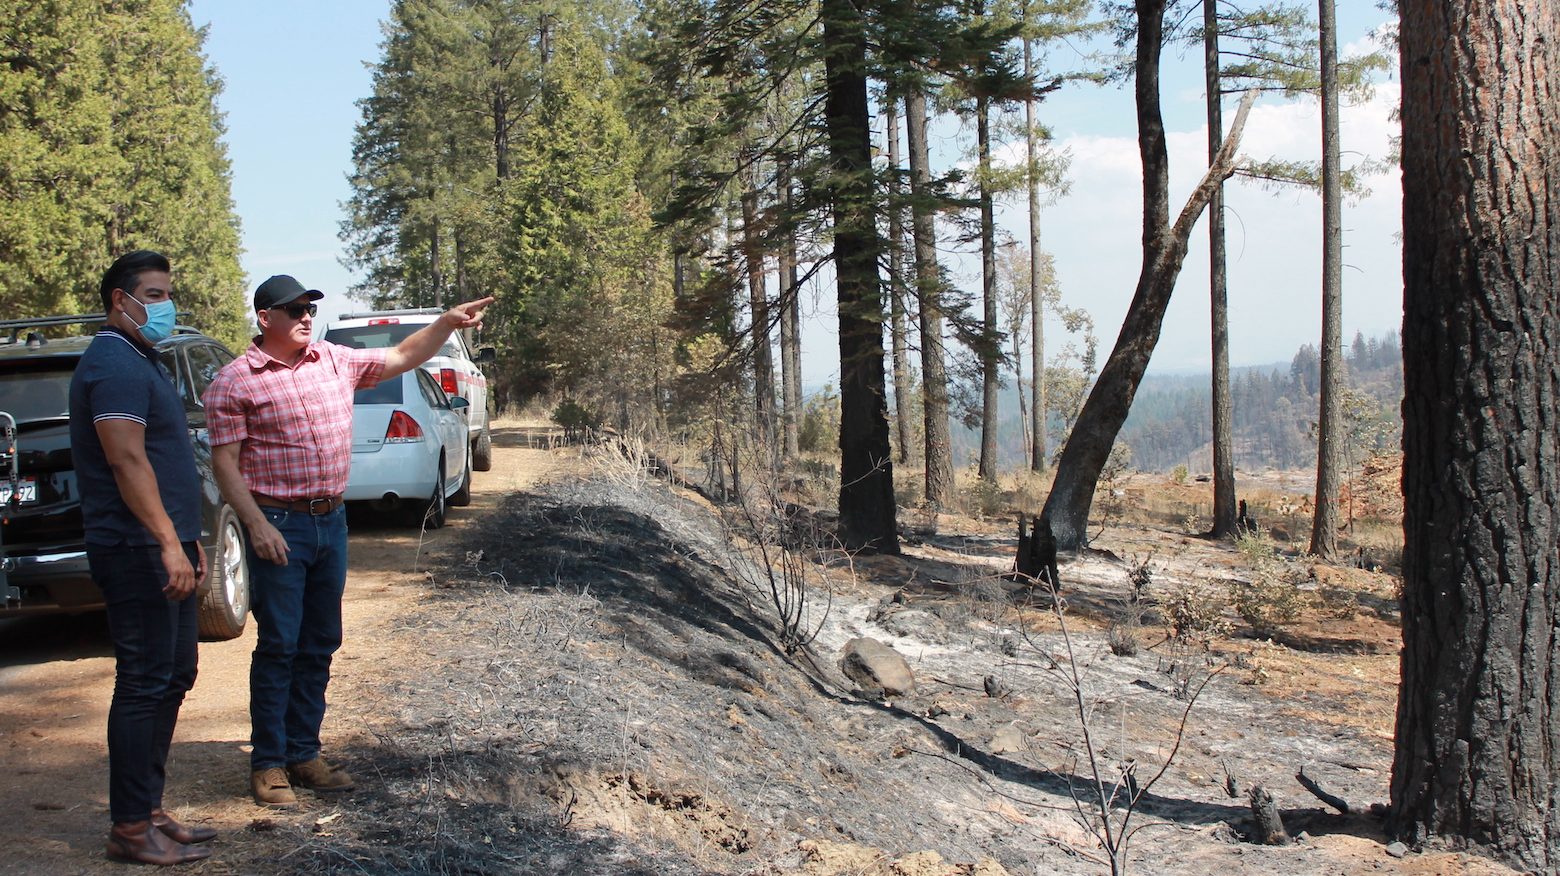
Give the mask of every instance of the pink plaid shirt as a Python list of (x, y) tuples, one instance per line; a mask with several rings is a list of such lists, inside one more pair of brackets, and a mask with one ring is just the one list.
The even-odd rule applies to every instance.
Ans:
[(221, 370), (203, 395), (210, 442), (213, 447), (242, 441), (239, 457), (239, 470), (249, 490), (284, 502), (340, 495), (347, 486), (351, 460), (353, 391), (375, 385), (383, 373), (386, 349), (357, 349), (326, 342), (313, 342), (292, 367), (253, 346)]

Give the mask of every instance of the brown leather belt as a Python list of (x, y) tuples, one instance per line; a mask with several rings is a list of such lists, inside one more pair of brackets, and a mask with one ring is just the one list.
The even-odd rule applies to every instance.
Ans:
[(287, 501), (256, 493), (251, 493), (258, 506), (305, 513), (316, 516), (328, 514), (341, 506), (344, 500), (341, 494), (316, 498)]

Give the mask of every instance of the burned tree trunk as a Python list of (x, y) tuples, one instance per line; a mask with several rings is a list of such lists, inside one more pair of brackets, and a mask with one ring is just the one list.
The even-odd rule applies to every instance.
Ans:
[(867, 87), (867, 44), (865, 24), (860, 10), (847, 0), (824, 0), (821, 6), (825, 49), (826, 119), (832, 176), (829, 186), (833, 218), (841, 377), (840, 470), (840, 538), (846, 548), (899, 553), (887, 412), (881, 287), (878, 271), (880, 243), (876, 227)]
[(1140, 154), (1143, 166), (1143, 261), (1137, 288), (1114, 347), (1076, 421), (1060, 457), (1053, 486), (1042, 512), (1051, 522), (1059, 549), (1072, 550), (1083, 546), (1095, 487), (1158, 340), (1166, 309), (1189, 244), (1192, 227), (1220, 183), (1234, 172), (1235, 154), (1255, 93), (1250, 91), (1242, 101), (1216, 160), (1193, 192), (1173, 225), (1169, 224), (1168, 157), (1159, 96), (1159, 61), (1165, 0), (1138, 0), (1137, 97)]
[(1554, 0), (1414, 0), (1401, 6), (1404, 311), (1404, 468), (1403, 639), (1389, 829), (1408, 842), (1444, 835), (1496, 848), (1530, 871), (1560, 870), (1560, 721), (1560, 462), (1560, 113), (1559, 3)]

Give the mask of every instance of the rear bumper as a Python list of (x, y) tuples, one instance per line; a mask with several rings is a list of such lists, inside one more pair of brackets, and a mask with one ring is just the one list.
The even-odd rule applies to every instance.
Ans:
[[(3, 557), (0, 562), (3, 567), (3, 601), (0, 605), (0, 617), (34, 614), (72, 613), (102, 610), (105, 606), (101, 592), (92, 580), (90, 567), (84, 547), (76, 547)], [(200, 582), (197, 592), (203, 598), (211, 584), (211, 574)], [(214, 555), (215, 544), (202, 537), (202, 544), (209, 560)]]
[(79, 612), (103, 609), (102, 594), (92, 581), (85, 549), (77, 548), (4, 557), (5, 599), (0, 608), (0, 616), (40, 613)]
[(419, 447), (413, 450), (414, 445), (386, 447), (376, 451), (353, 453), (349, 481), (344, 494), (345, 501), (378, 501), (391, 494), (401, 499), (428, 500), (432, 498), (436, 477), (435, 460), (430, 458), (427, 451)]

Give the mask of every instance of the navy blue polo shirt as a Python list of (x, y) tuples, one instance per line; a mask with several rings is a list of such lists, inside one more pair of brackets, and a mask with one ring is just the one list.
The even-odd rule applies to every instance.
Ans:
[(96, 335), (76, 366), (70, 389), (70, 436), (75, 472), (80, 493), (86, 543), (107, 546), (145, 546), (157, 542), (124, 501), (97, 434), (95, 422), (111, 419), (131, 420), (145, 426), (145, 451), (156, 477), (162, 504), (182, 542), (198, 540), (201, 532), (200, 484), (190, 440), (185, 405), (154, 351), (113, 328), (104, 328)]

